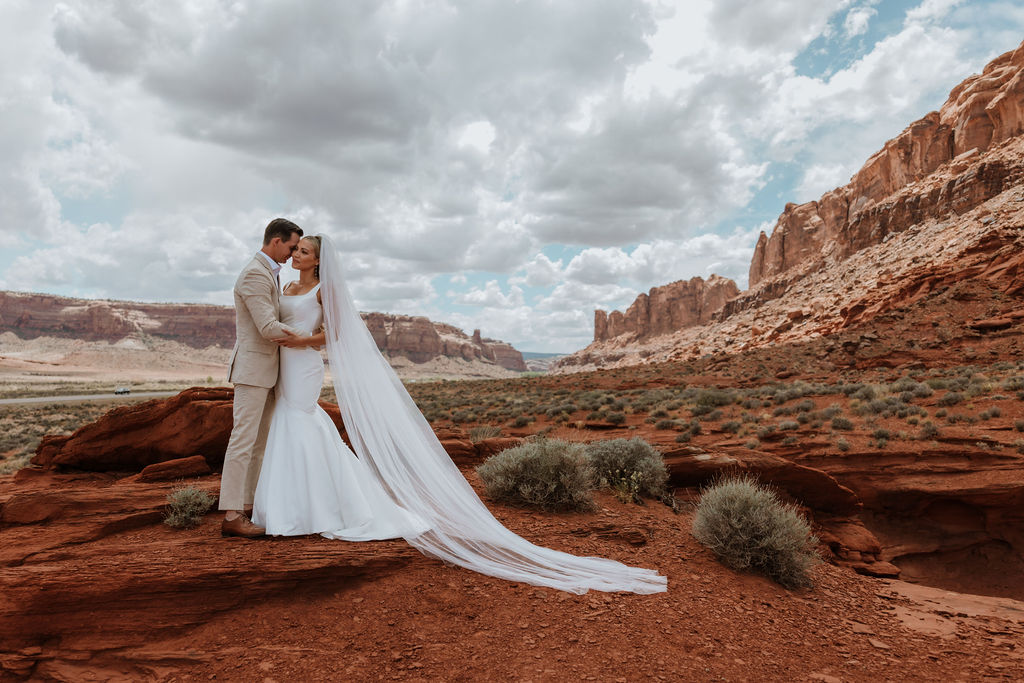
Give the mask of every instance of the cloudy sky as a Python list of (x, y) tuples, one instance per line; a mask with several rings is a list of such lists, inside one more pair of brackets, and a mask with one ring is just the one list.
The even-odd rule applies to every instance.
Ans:
[(869, 155), (913, 120), (942, 105), (951, 87), (1024, 39), (1024, 6), (1019, 2), (972, 0), (684, 0), (464, 0), (182, 0), (2, 0), (0, 15), (0, 289), (135, 300), (228, 303), (236, 272), (259, 246), (262, 227), (275, 215), (289, 216), (310, 232), (328, 232), (343, 246), (352, 288), (362, 309), (426, 315), (536, 351), (573, 351), (591, 341), (593, 308), (620, 308), (651, 286), (715, 272), (745, 285), (752, 247), (789, 201), (807, 201), (848, 180)]

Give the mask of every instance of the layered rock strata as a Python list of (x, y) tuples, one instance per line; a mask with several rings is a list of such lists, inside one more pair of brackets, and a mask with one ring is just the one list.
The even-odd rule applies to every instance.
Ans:
[[(969, 210), (1021, 180), (1021, 164), (995, 161), (967, 170), (974, 160), (985, 151), (1024, 132), (1024, 45), (991, 61), (980, 75), (972, 76), (953, 89), (942, 108), (914, 122), (870, 158), (848, 184), (823, 195), (819, 200), (801, 204), (788, 204), (769, 237), (762, 233), (756, 246), (749, 272), (750, 288), (795, 268), (819, 265), (831, 259), (842, 259), (865, 247), (881, 242), (890, 233), (902, 231), (926, 218)], [(927, 192), (900, 192), (942, 168), (950, 180), (927, 188)]]
[(714, 274), (706, 281), (699, 277), (678, 281), (662, 286), (651, 288), (647, 294), (641, 293), (625, 313), (613, 311), (609, 314), (599, 309), (595, 311), (594, 341), (602, 341), (628, 334), (637, 339), (644, 339), (669, 333), (709, 322), (714, 314), (730, 299), (739, 294), (739, 289), (732, 280)]

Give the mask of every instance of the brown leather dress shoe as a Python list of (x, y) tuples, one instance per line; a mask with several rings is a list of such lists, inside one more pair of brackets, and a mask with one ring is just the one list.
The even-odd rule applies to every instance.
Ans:
[(223, 521), (221, 527), (222, 536), (235, 536), (247, 538), (258, 538), (266, 535), (266, 531), (264, 527), (256, 525), (243, 515), (240, 515), (234, 519)]

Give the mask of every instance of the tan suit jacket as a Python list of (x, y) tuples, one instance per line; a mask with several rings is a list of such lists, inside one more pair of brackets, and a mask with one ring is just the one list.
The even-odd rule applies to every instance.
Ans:
[(233, 292), (236, 315), (236, 340), (229, 365), (228, 380), (235, 384), (243, 384), (266, 388), (272, 388), (277, 382), (279, 366), (279, 347), (273, 340), (285, 336), (284, 331), (296, 331), (279, 321), (280, 291), (271, 267), (261, 255), (257, 254), (242, 271), (236, 281)]

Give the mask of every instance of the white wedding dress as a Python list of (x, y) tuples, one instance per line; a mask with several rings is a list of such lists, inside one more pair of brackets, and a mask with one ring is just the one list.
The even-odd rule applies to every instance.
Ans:
[[(338, 540), (361, 541), (417, 536), (429, 528), (425, 522), (397, 505), (384, 490), (375, 475), (344, 443), (333, 421), (317, 403), (324, 378), (324, 365), (320, 352), (313, 348), (282, 348), (280, 352), (280, 375), (275, 390), (276, 395), (262, 467), (255, 495), (252, 521), (267, 528), (267, 534), (285, 536), (315, 534)], [(307, 335), (314, 333), (323, 324), (322, 309), (316, 297), (318, 286), (304, 295), (281, 296), (281, 322)]]

